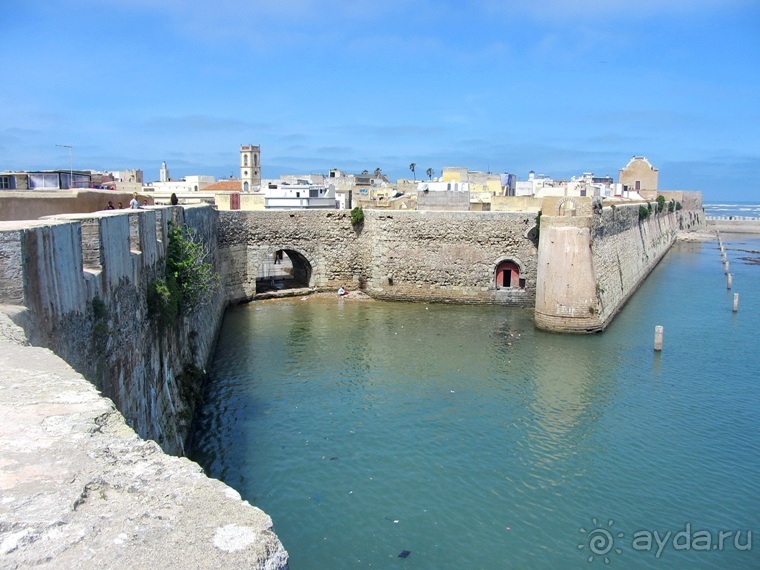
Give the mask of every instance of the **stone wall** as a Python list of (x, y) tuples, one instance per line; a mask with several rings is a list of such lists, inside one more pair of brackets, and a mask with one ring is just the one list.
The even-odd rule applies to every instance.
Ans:
[[(201, 309), (172, 323), (151, 317), (147, 294), (153, 280), (164, 274), (169, 222), (188, 224), (209, 247), (209, 257), (219, 272), (218, 215), (206, 206), (109, 212), (96, 215), (67, 215), (54, 220), (0, 223), (0, 300), (2, 311), (24, 327), (25, 334), (18, 334), (0, 312), (0, 456), (0, 488), (4, 492), (0, 513), (0, 556), (13, 567), (46, 564), (63, 568), (141, 567), (194, 568), (246, 567), (287, 568), (288, 555), (272, 530), (271, 519), (221, 482), (207, 478), (195, 463), (162, 452), (183, 455), (194, 408), (202, 388), (203, 368), (211, 354), (227, 301), (221, 287)], [(26, 341), (55, 351), (27, 346)]]
[(605, 207), (596, 202), (592, 215), (578, 217), (542, 216), (538, 260), (535, 322), (539, 328), (559, 332), (591, 333), (604, 330), (617, 313), (675, 241), (677, 230), (695, 229), (704, 225), (704, 214), (700, 211), (684, 210), (656, 213), (656, 203), (653, 203), (653, 213), (647, 219), (640, 219), (640, 204)]
[[(371, 264), (368, 268), (367, 291), (373, 297), (392, 300), (431, 301), (463, 303), (495, 303), (520, 306), (533, 306), (536, 278), (536, 244), (527, 236), (535, 224), (535, 215), (521, 213), (461, 212), (435, 212), (415, 211), (389, 213), (368, 217), (362, 234), (371, 249)], [(494, 273), (499, 263), (508, 260), (517, 264), (520, 270), (520, 277), (525, 279), (525, 288), (497, 289)]]
[[(389, 300), (431, 301), (469, 303), (495, 303), (532, 307), (535, 289), (536, 246), (527, 234), (536, 225), (533, 214), (411, 211), (388, 212), (366, 210), (362, 227), (353, 228), (349, 211), (220, 212), (219, 236), (220, 260), (226, 280), (226, 296), (234, 302), (250, 299), (254, 296), (257, 268), (277, 250), (285, 250), (292, 258), (296, 252), (312, 269), (309, 286), (318, 290), (361, 289), (373, 297)], [(495, 279), (496, 265), (505, 260), (515, 261), (526, 283), (525, 288), (497, 289)]]
[(226, 302), (223, 291), (219, 290), (211, 301), (190, 317), (180, 319), (176, 326), (163, 326), (148, 314), (147, 292), (152, 281), (163, 274), (169, 221), (183, 221), (196, 230), (210, 247), (212, 261), (218, 257), (216, 250), (217, 216), (210, 207), (176, 208), (113, 211), (94, 214), (70, 214), (43, 221), (4, 223), (0, 228), (0, 288), (3, 303), (18, 306), (10, 311), (24, 328), (33, 344), (50, 348), (113, 400), (127, 421), (143, 438), (156, 440), (166, 452), (182, 455), (190, 427), (194, 404), (202, 387), (202, 371), (211, 354)]

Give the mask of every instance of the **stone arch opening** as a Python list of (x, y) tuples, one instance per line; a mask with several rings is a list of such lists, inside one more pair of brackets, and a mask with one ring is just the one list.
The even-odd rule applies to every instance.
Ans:
[(557, 216), (575, 216), (577, 212), (578, 208), (578, 204), (571, 198), (564, 198), (558, 203), (557, 208)]
[(521, 270), (519, 264), (515, 261), (511, 259), (505, 259), (498, 263), (495, 270), (495, 285), (497, 290), (512, 289), (525, 289), (525, 278), (521, 277)]
[(312, 265), (305, 255), (295, 250), (289, 249), (278, 249), (266, 255), (257, 268), (256, 289), (256, 294), (288, 289), (306, 288), (310, 286), (312, 274)]

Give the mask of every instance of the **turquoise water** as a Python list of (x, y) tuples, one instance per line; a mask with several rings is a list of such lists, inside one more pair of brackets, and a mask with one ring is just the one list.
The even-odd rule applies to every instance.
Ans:
[[(277, 532), (290, 554), (292, 569), (359, 568), (594, 568), (657, 568), (760, 568), (760, 535), (749, 545), (747, 531), (760, 532), (760, 345), (760, 267), (739, 259), (760, 257), (737, 249), (760, 251), (760, 240), (724, 237), (733, 274), (734, 291), (728, 291), (716, 243), (676, 244), (604, 334), (584, 337), (547, 334), (534, 329), (531, 311), (498, 307), (468, 307), (315, 298), (253, 303), (227, 312), (196, 437), (195, 459), (213, 476), (222, 479), (272, 516)], [(652, 351), (655, 325), (665, 326), (663, 354)], [(731, 312), (733, 292), (740, 292), (739, 313)], [(720, 531), (733, 533), (717, 549)]]

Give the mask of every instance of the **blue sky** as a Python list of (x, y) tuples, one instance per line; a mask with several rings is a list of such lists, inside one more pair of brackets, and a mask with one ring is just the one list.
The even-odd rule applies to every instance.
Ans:
[(265, 178), (288, 173), (325, 173), (333, 167), (352, 172), (380, 168), (393, 179), (412, 176), (408, 164), (416, 162), (418, 178), (430, 167), (461, 166), (474, 170), (515, 173), (523, 180), (530, 169), (560, 179), (587, 171), (615, 177), (633, 155), (645, 155), (660, 170), (660, 188), (702, 190), (707, 200), (760, 198), (760, 3), (756, 0), (350, 0), (4, 0), (1, 15), (0, 67), (4, 77), (0, 91), (0, 169), (69, 168), (69, 151), (55, 144), (72, 144), (74, 169), (143, 169), (146, 181), (157, 179), (161, 161), (166, 160), (174, 178), (197, 173), (225, 177), (238, 173), (239, 144), (260, 144)]

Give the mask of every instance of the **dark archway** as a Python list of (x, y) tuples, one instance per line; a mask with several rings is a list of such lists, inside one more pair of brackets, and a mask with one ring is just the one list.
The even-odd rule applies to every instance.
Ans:
[(302, 254), (295, 250), (281, 249), (269, 254), (257, 268), (256, 287), (256, 294), (286, 289), (303, 288), (309, 287), (312, 273), (312, 266), (308, 259)]

